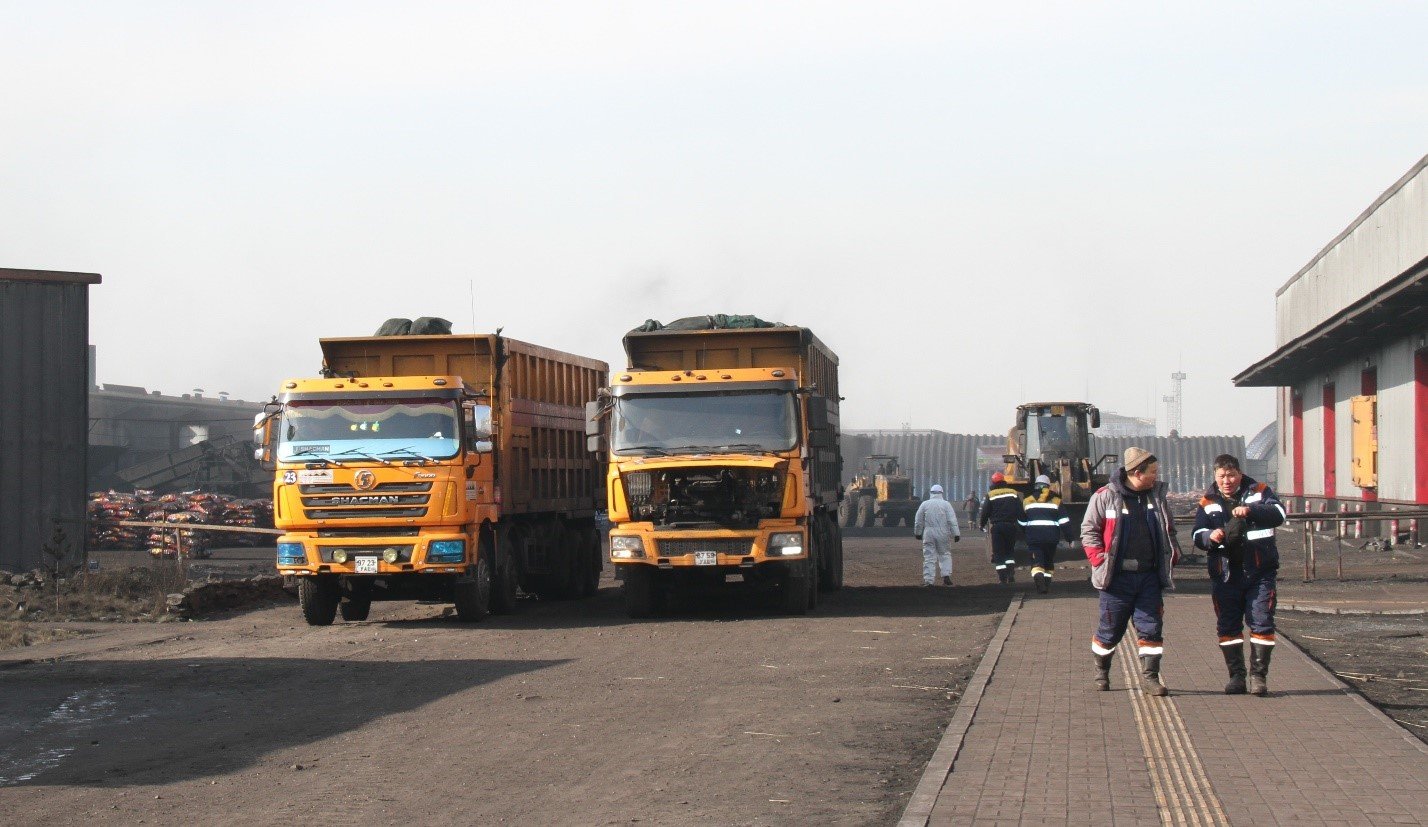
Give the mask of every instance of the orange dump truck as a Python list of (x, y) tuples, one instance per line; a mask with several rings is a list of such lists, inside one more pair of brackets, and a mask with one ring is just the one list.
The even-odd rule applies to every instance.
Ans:
[(584, 450), (584, 406), (607, 381), (607, 364), (494, 335), (418, 335), (323, 339), (324, 377), (288, 380), (254, 427), (260, 457), (274, 472), (274, 524), (287, 532), (277, 539), (278, 572), (296, 577), (303, 616), (312, 625), (330, 625), (339, 609), (345, 620), (365, 620), (373, 600), (440, 600), (454, 603), (459, 619), (470, 621), (513, 610), (518, 590), (556, 599), (589, 596), (596, 590), (604, 557), (594, 515), (603, 502), (602, 467)]
[(843, 571), (841, 532), (836, 518), (842, 467), (838, 441), (838, 358), (805, 327), (776, 326), (761, 328), (633, 331), (623, 339), (630, 369), (614, 375), (606, 398), (590, 406), (588, 420), (591, 448), (609, 453), (607, 480), (611, 558), (623, 580), (627, 612), (636, 618), (656, 612), (680, 584), (709, 586), (742, 580), (774, 592), (783, 610), (802, 614), (817, 604), (819, 591), (841, 588)]

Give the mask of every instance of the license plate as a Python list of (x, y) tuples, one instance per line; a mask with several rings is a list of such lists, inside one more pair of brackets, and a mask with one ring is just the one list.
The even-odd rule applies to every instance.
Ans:
[(712, 551), (701, 551), (694, 554), (694, 562), (696, 566), (710, 566), (717, 565), (717, 553)]
[(356, 573), (378, 573), (378, 558), (374, 556), (359, 556), (355, 558), (355, 569)]

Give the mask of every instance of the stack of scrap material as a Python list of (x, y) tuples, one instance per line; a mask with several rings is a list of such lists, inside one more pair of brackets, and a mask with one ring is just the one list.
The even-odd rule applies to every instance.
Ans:
[[(88, 547), (92, 549), (136, 550), (147, 549), (158, 556), (173, 556), (175, 539), (173, 530), (130, 527), (117, 525), (117, 521), (140, 521), (182, 524), (195, 523), (241, 527), (272, 528), (272, 502), (265, 500), (243, 499), (197, 490), (158, 496), (151, 491), (139, 490), (131, 494), (112, 491), (93, 493), (90, 498)], [(186, 556), (193, 550), (193, 556), (206, 556), (209, 546), (266, 545), (272, 541), (265, 535), (193, 530), (181, 530), (182, 543)]]
[[(176, 531), (167, 529), (154, 528), (150, 530), (148, 546), (150, 554), (157, 557), (174, 557), (181, 553), (184, 557), (195, 558), (206, 558), (210, 556), (209, 547), (208, 532), (185, 529)], [(168, 513), (161, 517), (151, 517), (152, 520), (178, 524), (206, 522), (202, 512), (185, 510)]]
[(136, 550), (145, 548), (148, 537), (147, 529), (118, 525), (117, 521), (136, 521), (144, 519), (144, 514), (153, 497), (153, 492), (141, 490), (130, 493), (112, 491), (92, 493), (88, 505), (89, 529), (87, 543), (89, 548)]

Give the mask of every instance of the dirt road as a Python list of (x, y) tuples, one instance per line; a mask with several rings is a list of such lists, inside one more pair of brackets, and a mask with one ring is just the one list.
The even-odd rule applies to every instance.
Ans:
[(369, 622), (307, 628), (291, 603), (212, 621), (148, 628), (148, 636), (174, 634), (161, 642), (0, 670), (0, 777), (7, 819), (26, 823), (135, 822), (290, 823), (546, 823), (866, 824), (894, 822), (1008, 602), (1008, 592), (992, 584), (979, 539), (960, 544), (958, 566), (982, 586), (921, 588), (919, 555), (911, 539), (850, 538), (847, 586), (808, 617), (781, 617), (746, 601), (694, 605), (678, 615), (640, 622), (624, 618), (617, 583), (607, 579), (596, 599), (577, 603), (527, 603), (517, 615), (466, 626), (444, 617), (438, 605), (376, 604)]

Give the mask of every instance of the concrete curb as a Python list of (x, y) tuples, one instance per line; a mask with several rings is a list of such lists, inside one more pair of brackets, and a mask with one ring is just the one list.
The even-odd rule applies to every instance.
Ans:
[(1277, 608), (1286, 611), (1292, 611), (1315, 614), (1391, 616), (1407, 616), (1428, 614), (1428, 609), (1423, 608), (1407, 609), (1385, 609), (1381, 610), (1329, 607), (1312, 604), (1280, 603)]
[(1022, 593), (1017, 593), (1012, 599), (1006, 612), (958, 704), (956, 710), (906, 807), (897, 827), (926, 827), (941, 790), (951, 771), (1015, 620), (1024, 597)]

